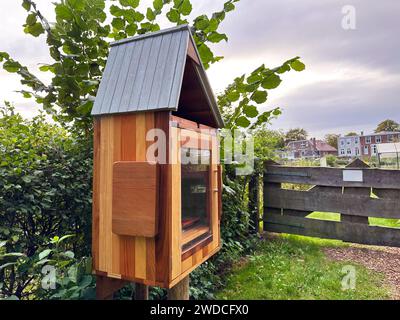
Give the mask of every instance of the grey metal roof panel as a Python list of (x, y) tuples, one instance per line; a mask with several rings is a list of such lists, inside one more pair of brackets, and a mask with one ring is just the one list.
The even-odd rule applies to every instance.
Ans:
[(181, 27), (174, 32), (160, 32), (147, 37), (141, 36), (134, 38), (130, 41), (119, 42), (112, 45), (109, 57), (93, 108), (92, 115), (107, 114), (164, 109), (177, 110), (178, 102), (186, 57), (186, 53), (189, 37), (189, 29)]
[[(186, 60), (189, 41), (194, 42), (187, 24), (177, 27), (117, 41), (112, 43), (109, 56), (98, 91), (92, 111), (92, 115), (110, 114), (159, 110), (177, 110), (178, 106)], [(214, 96), (209, 85), (203, 65), (200, 70), (202, 80), (206, 83), (204, 87), (210, 100), (210, 106), (219, 126), (224, 126)]]

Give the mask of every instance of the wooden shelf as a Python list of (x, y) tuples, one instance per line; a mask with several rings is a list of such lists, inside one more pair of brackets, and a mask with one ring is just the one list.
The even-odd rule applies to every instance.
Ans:
[(201, 225), (197, 225), (199, 226), (190, 227), (192, 228), (186, 230), (182, 232), (182, 245), (184, 245), (194, 240), (199, 237), (200, 237), (210, 231), (210, 230), (209, 226)]
[(199, 217), (196, 217), (192, 218), (182, 219), (182, 227), (184, 231), (200, 221), (200, 219)]

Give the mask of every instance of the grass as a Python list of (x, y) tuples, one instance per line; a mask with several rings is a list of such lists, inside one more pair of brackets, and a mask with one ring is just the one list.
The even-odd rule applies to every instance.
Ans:
[(383, 275), (367, 270), (364, 266), (353, 264), (356, 270), (356, 288), (352, 290), (342, 290), (341, 282), (344, 275), (342, 268), (350, 263), (332, 261), (327, 259), (321, 249), (325, 247), (336, 246), (347, 246), (343, 242), (289, 235), (283, 235), (273, 239), (268, 239), (261, 244), (259, 249), (254, 255), (239, 263), (233, 268), (232, 273), (228, 276), (225, 288), (216, 294), (217, 299), (279, 299), (283, 300), (302, 299), (325, 299), (332, 300), (371, 299), (390, 299), (388, 288), (383, 284)]
[[(390, 227), (395, 228), (400, 228), (400, 220), (398, 219), (373, 218), (369, 217), (369, 225), (374, 226)], [(307, 216), (307, 218), (319, 219), (321, 220), (340, 221), (340, 214), (338, 213), (324, 212), (314, 212)]]

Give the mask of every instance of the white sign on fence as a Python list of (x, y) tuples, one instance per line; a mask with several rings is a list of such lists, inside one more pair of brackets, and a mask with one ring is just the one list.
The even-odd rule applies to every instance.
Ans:
[(343, 170), (343, 181), (352, 182), (363, 182), (363, 171), (361, 170)]

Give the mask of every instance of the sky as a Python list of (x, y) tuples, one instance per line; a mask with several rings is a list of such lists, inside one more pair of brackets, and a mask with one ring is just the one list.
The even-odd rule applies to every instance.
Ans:
[[(388, 118), (400, 122), (400, 18), (400, 0), (323, 0), (240, 0), (236, 9), (227, 16), (220, 30), (228, 35), (229, 40), (212, 46), (215, 53), (226, 58), (215, 64), (207, 71), (215, 93), (221, 92), (234, 78), (250, 72), (262, 64), (272, 68), (293, 57), (300, 56), (307, 69), (299, 73), (293, 71), (285, 74), (279, 88), (270, 91), (268, 101), (260, 107), (262, 111), (279, 106), (283, 111), (282, 115), (271, 123), (270, 128), (284, 130), (297, 127), (305, 128), (311, 137), (323, 138), (326, 133), (344, 134), (351, 131), (367, 133), (373, 131), (379, 122)], [(24, 34), (22, 26), (26, 17), (26, 13), (18, 0), (0, 2), (0, 51), (6, 51), (15, 59), (26, 65), (44, 81), (50, 81), (49, 75), (38, 71), (39, 64), (51, 62), (43, 35), (37, 39)], [(14, 91), (22, 89), (17, 75), (10, 74), (0, 69), (0, 103), (5, 100), (12, 102), (25, 117), (32, 117), (38, 109), (34, 102), (23, 98)], [(192, 0), (194, 9), (188, 21), (203, 13), (209, 14), (221, 8), (224, 0)], [(52, 0), (37, 0), (38, 7), (51, 22), (54, 18)], [(354, 29), (343, 28), (342, 22), (349, 14), (341, 10), (347, 5), (354, 7)], [(171, 25), (163, 18), (160, 23), (163, 28)], [(144, 6), (152, 1), (142, 1)]]

